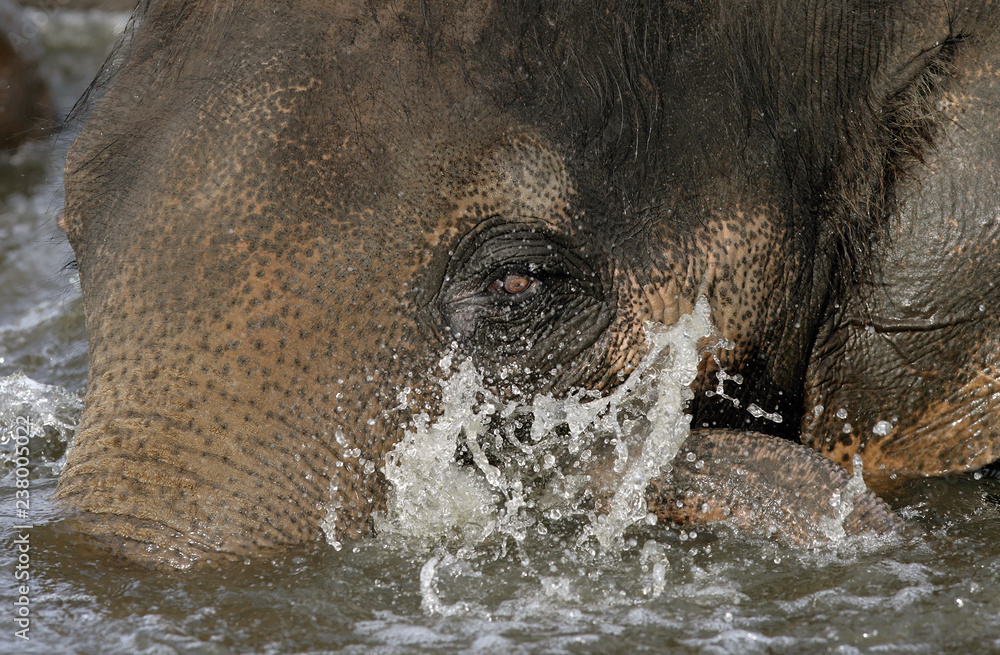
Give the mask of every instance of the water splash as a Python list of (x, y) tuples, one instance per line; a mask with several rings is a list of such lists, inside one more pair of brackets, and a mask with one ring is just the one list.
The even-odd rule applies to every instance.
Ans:
[(14, 434), (25, 431), (31, 444), (32, 458), (36, 464), (46, 464), (50, 466), (53, 474), (58, 474), (61, 469), (65, 453), (79, 419), (83, 403), (79, 395), (57, 386), (42, 384), (18, 372), (0, 379), (0, 466), (6, 467), (12, 460), (11, 455), (14, 451)]
[[(702, 297), (698, 301), (692, 314), (683, 316), (671, 327), (647, 325), (647, 338), (651, 348), (636, 371), (641, 381), (646, 371), (656, 371), (648, 383), (657, 396), (648, 414), (649, 426), (640, 432), (631, 432), (623, 425), (615, 426), (619, 444), (633, 442), (621, 450), (615, 468), (625, 470), (611, 500), (609, 512), (590, 526), (590, 530), (605, 551), (618, 550), (624, 531), (633, 524), (644, 519), (647, 513), (645, 494), (649, 481), (660, 474), (662, 468), (672, 460), (689, 434), (691, 417), (683, 412), (693, 394), (689, 386), (694, 382), (702, 355), (698, 342), (716, 333), (711, 324), (709, 303)], [(611, 401), (615, 409), (626, 398), (619, 396)], [(622, 454), (635, 451), (626, 463)]]
[[(703, 353), (699, 342), (714, 335), (708, 302), (700, 297), (693, 312), (669, 327), (650, 323), (645, 326), (649, 350), (632, 374), (611, 394), (596, 399), (581, 390), (562, 398), (539, 394), (530, 405), (502, 402), (484, 386), (481, 376), (469, 360), (462, 361), (452, 375), (442, 383), (442, 415), (433, 421), (422, 413), (387, 458), (384, 473), (391, 485), (387, 515), (378, 520), (377, 529), (422, 539), (457, 538), (461, 545), (475, 544), (496, 533), (522, 542), (529, 529), (546, 530), (539, 518), (584, 517), (587, 522), (578, 543), (595, 539), (603, 552), (618, 552), (625, 529), (648, 516), (644, 494), (650, 480), (661, 473), (689, 434), (690, 417), (684, 413)], [(465, 467), (456, 461), (456, 452), (464, 450), (473, 465)], [(454, 367), (451, 352), (439, 363), (444, 372)], [(602, 512), (592, 508), (594, 497), (604, 498)], [(530, 430), (523, 430), (525, 418), (530, 419)]]
[(666, 577), (670, 564), (665, 552), (664, 546), (654, 540), (646, 540), (640, 552), (640, 560), (643, 570), (648, 572), (648, 576), (643, 586), (643, 594), (652, 598), (658, 598), (666, 588)]
[(459, 560), (452, 554), (445, 552), (433, 556), (422, 566), (420, 574), (421, 608), (426, 614), (437, 614), (443, 616), (463, 616), (473, 612), (480, 613), (485, 613), (482, 607), (476, 604), (461, 601), (451, 604), (446, 603), (441, 599), (437, 584), (439, 567), (451, 567)]
[[(378, 518), (376, 524), (379, 531), (396, 533), (421, 539), (449, 536), (463, 543), (478, 543), (493, 533), (497, 524), (495, 505), (497, 499), (491, 489), (489, 473), (485, 479), (474, 469), (462, 466), (454, 459), (461, 436), (473, 439), (482, 431), (487, 409), (473, 410), (478, 404), (476, 394), (483, 391), (482, 380), (469, 361), (465, 361), (443, 387), (442, 400), (443, 414), (433, 422), (425, 413), (415, 417), (413, 427), (387, 456), (383, 473), (392, 486), (387, 500), (388, 516)], [(444, 371), (451, 367), (452, 354), (447, 354), (439, 364)], [(494, 480), (494, 488), (500, 483)]]
[[(573, 520), (572, 537), (561, 536), (570, 561), (592, 562), (617, 559), (636, 547), (635, 539), (625, 539), (629, 528), (650, 518), (645, 496), (650, 482), (666, 472), (689, 434), (691, 417), (685, 413), (701, 361), (729, 345), (711, 325), (709, 302), (700, 297), (693, 311), (670, 326), (649, 323), (645, 327), (648, 350), (633, 372), (611, 393), (600, 398), (580, 389), (565, 397), (537, 395), (530, 404), (503, 401), (490, 391), (470, 359), (458, 361), (453, 351), (441, 359), (442, 414), (435, 419), (420, 413), (394, 450), (387, 455), (384, 473), (391, 486), (385, 515), (376, 518), (376, 530), (435, 546), (435, 554), (424, 563), (419, 578), (424, 612), (447, 616), (472, 611), (465, 605), (442, 602), (437, 583), (442, 570), (467, 559), (490, 539), (488, 549), (499, 548), (504, 560), (511, 545), (526, 563), (525, 544), (544, 537), (556, 521)], [(854, 497), (865, 489), (859, 460), (851, 483), (830, 497), (830, 511), (818, 526), (817, 543), (840, 543), (847, 537), (843, 524), (854, 508)], [(670, 562), (654, 540), (645, 543), (639, 558), (646, 575), (641, 594), (657, 598), (668, 585)], [(750, 405), (746, 411), (780, 422), (781, 418)], [(718, 379), (739, 381), (722, 371)]]
[(852, 460), (853, 472), (851, 479), (843, 489), (833, 492), (830, 501), (830, 505), (833, 510), (833, 516), (824, 517), (819, 520), (818, 525), (819, 534), (830, 544), (840, 543), (847, 539), (847, 535), (844, 525), (846, 520), (854, 510), (854, 498), (868, 490), (863, 477), (863, 461), (861, 456), (855, 452)]

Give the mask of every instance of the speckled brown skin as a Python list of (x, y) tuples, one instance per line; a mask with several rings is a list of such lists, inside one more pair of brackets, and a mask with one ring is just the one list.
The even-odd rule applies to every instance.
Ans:
[[(747, 380), (725, 388), (741, 405), (699, 392), (692, 406), (695, 427), (714, 428), (720, 461), (744, 457), (736, 427), (796, 438), (805, 400), (806, 377), (836, 385), (840, 369), (815, 344), (842, 305), (886, 272), (869, 263), (902, 215), (896, 196), (928, 160), (932, 144), (910, 125), (935, 98), (916, 57), (951, 32), (913, 34), (906, 27), (935, 2), (764, 2), (750, 11), (737, 2), (460, 2), (161, 2), (141, 4), (139, 21), (93, 90), (86, 123), (67, 160), (65, 227), (78, 258), (92, 362), (85, 409), (57, 497), (81, 511), (82, 528), (133, 560), (181, 567), (321, 537), (320, 522), (334, 506), (338, 533), (348, 537), (369, 533), (387, 493), (380, 467), (416, 412), (438, 412), (439, 359), (452, 348), (475, 362), (491, 387), (507, 398), (614, 387), (644, 355), (643, 321), (674, 322), (703, 293), (711, 303), (714, 323), (737, 347), (720, 355), (725, 368)], [(811, 473), (801, 482), (832, 494), (844, 480), (815, 474), (813, 454), (792, 444), (781, 451)], [(746, 413), (750, 402), (785, 419), (778, 425)], [(966, 23), (977, 28), (997, 13), (988, 1)], [(716, 387), (707, 359), (696, 388)], [(826, 510), (797, 512), (803, 531)]]
[(47, 87), (38, 73), (36, 59), (38, 44), (28, 40), (21, 32), (23, 17), (14, 4), (3, 0), (0, 3), (0, 149), (13, 149), (30, 139), (43, 137), (54, 124), (54, 116)]

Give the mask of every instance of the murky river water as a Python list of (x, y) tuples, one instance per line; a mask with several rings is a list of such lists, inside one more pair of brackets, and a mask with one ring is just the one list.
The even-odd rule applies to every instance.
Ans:
[[(691, 532), (648, 525), (628, 533), (620, 553), (596, 555), (576, 546), (579, 526), (553, 521), (530, 529), (522, 541), (509, 539), (462, 550), (454, 546), (427, 547), (388, 537), (345, 544), (339, 551), (322, 543), (224, 569), (168, 574), (136, 570), (81, 549), (60, 532), (58, 511), (48, 503), (79, 410), (87, 373), (85, 333), (76, 280), (65, 266), (73, 256), (53, 224), (60, 204), (60, 145), (37, 144), (0, 159), (0, 423), (3, 453), (10, 453), (14, 433), (26, 418), (37, 428), (30, 440), (30, 510), (17, 516), (15, 464), (5, 457), (0, 473), (0, 653), (265, 653), (374, 652), (571, 653), (591, 652), (766, 653), (1000, 653), (1000, 480), (987, 476), (917, 482), (890, 499), (916, 529), (893, 543), (848, 542), (816, 550), (796, 550), (720, 530)], [(44, 69), (63, 108), (70, 106), (99, 66), (119, 18), (110, 15), (65, 13), (52, 17), (42, 34), (49, 50)], [(26, 534), (31, 559), (17, 561)], [(27, 603), (20, 604), (19, 584), (29, 584)], [(30, 623), (15, 622), (26, 606)], [(29, 641), (15, 636), (27, 626)]]

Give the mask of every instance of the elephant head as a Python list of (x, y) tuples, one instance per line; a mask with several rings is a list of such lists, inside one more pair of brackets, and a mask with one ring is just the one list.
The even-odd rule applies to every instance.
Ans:
[[(57, 495), (82, 513), (81, 526), (134, 559), (180, 566), (323, 537), (323, 528), (344, 538), (370, 533), (390, 494), (384, 467), (406, 434), (441, 417), (448, 381), (470, 366), (484, 390), (471, 401), (531, 405), (537, 398), (606, 397), (624, 384), (649, 353), (646, 322), (673, 325), (704, 296), (719, 334), (733, 345), (701, 360), (689, 409), (718, 482), (733, 458), (767, 460), (780, 478), (783, 462), (815, 462), (805, 447), (736, 435), (734, 428), (794, 439), (805, 411), (807, 373), (818, 336), (831, 332), (833, 309), (879, 272), (871, 262), (892, 215), (890, 188), (928, 144), (928, 135), (892, 121), (935, 102), (932, 75), (948, 52), (932, 45), (944, 14), (930, 13), (931, 28), (910, 29), (889, 3), (767, 1), (749, 13), (739, 2), (318, 2), (161, 2), (145, 2), (83, 107), (87, 119), (66, 161), (66, 229), (77, 256), (92, 357), (85, 410)], [(610, 477), (614, 443), (607, 442), (588, 475)], [(813, 469), (787, 485), (827, 489)], [(674, 497), (664, 483), (650, 490), (648, 502)]]

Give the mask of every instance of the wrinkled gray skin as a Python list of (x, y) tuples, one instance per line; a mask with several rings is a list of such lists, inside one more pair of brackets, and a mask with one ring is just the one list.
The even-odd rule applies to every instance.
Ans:
[[(440, 358), (452, 347), (475, 364), (495, 394), (527, 403), (536, 393), (610, 392), (646, 352), (643, 322), (673, 323), (704, 294), (719, 330), (737, 346), (719, 355), (727, 371), (746, 380), (725, 385), (740, 407), (714, 394), (716, 365), (706, 357), (690, 410), (698, 429), (687, 446), (708, 465), (689, 471), (682, 462), (649, 487), (650, 510), (672, 520), (782, 520), (793, 542), (816, 526), (848, 475), (806, 447), (733, 428), (801, 440), (841, 463), (860, 452), (871, 478), (971, 470), (997, 459), (997, 205), (997, 5), (992, 2), (621, 1), (538, 2), (167, 1), (140, 5), (140, 17), (85, 105), (86, 122), (67, 160), (65, 226), (79, 263), (92, 362), (84, 414), (57, 495), (80, 513), (79, 527), (135, 561), (180, 567), (323, 537), (319, 526), (332, 502), (339, 536), (367, 535), (388, 494), (381, 466), (416, 414), (439, 412)], [(892, 531), (899, 523), (874, 495), (857, 496), (849, 531)], [(780, 425), (747, 414), (750, 402), (784, 417)], [(891, 421), (887, 437), (872, 433), (879, 420)], [(744, 508), (747, 496), (774, 499)]]

